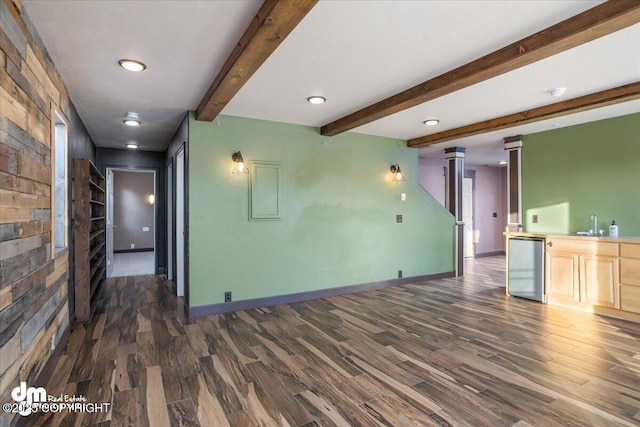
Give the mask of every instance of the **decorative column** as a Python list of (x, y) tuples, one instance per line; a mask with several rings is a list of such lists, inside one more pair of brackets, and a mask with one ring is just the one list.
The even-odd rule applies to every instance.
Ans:
[(455, 276), (462, 276), (464, 273), (464, 223), (462, 219), (463, 212), (462, 208), (463, 198), (464, 158), (466, 149), (462, 147), (452, 147), (445, 149), (445, 157), (448, 163), (446, 181), (445, 206), (451, 213), (454, 217), (456, 221), (455, 229), (454, 254), (455, 263), (454, 270)]
[(522, 231), (522, 200), (521, 177), (521, 151), (523, 144), (523, 135), (517, 135), (504, 138), (505, 150), (508, 151), (507, 176), (507, 223), (506, 230), (512, 232)]

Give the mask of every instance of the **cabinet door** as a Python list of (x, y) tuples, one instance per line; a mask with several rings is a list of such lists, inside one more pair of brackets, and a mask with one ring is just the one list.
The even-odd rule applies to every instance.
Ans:
[(605, 256), (587, 255), (580, 255), (580, 279), (581, 301), (587, 304), (613, 308), (620, 308), (619, 287), (619, 262), (618, 258)]
[(580, 296), (579, 292), (578, 271), (578, 255), (561, 252), (547, 251), (546, 257), (545, 278), (549, 302), (554, 303), (574, 303), (579, 301)]
[(621, 285), (621, 309), (627, 311), (635, 313), (640, 313), (640, 286)]

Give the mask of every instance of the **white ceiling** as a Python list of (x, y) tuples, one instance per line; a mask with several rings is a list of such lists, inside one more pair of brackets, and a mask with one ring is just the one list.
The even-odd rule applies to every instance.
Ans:
[[(597, 5), (599, 1), (320, 1), (223, 110), (223, 114), (285, 122), (319, 127), (374, 102), (443, 73)], [(144, 150), (164, 150), (185, 111), (196, 108), (211, 82), (260, 6), (260, 1), (44, 1), (22, 0), (25, 7), (66, 84), (81, 117), (97, 145), (121, 148), (130, 140), (136, 140)], [(355, 132), (408, 139), (556, 102), (547, 92), (556, 86), (568, 87), (564, 100), (640, 80), (640, 24), (630, 27), (555, 56), (360, 127)], [(439, 157), (445, 146), (468, 146), (467, 161), (494, 165), (502, 156), (502, 137), (548, 130), (553, 123), (561, 127), (640, 111), (640, 100), (552, 120), (463, 139), (419, 151), (422, 157)], [(137, 74), (125, 72), (116, 63), (124, 57), (143, 60), (149, 69)], [(127, 111), (137, 111), (144, 125), (130, 129), (121, 123)], [(327, 103), (316, 107), (305, 101), (309, 95), (325, 95)], [(441, 124), (429, 129), (421, 123), (428, 118), (438, 118)]]

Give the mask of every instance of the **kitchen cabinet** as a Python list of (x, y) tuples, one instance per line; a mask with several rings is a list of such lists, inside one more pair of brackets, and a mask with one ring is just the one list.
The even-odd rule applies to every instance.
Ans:
[(578, 256), (573, 254), (559, 251), (555, 251), (547, 249), (545, 260), (545, 280), (547, 291), (548, 302), (567, 303), (579, 302), (580, 298), (579, 287), (579, 260)]
[(624, 237), (616, 238), (591, 236), (553, 235), (538, 233), (514, 232), (505, 232), (506, 237), (533, 237), (544, 238), (546, 242), (545, 257), (545, 298), (548, 303), (640, 322), (640, 237)]
[(548, 237), (546, 260), (546, 277), (548, 301), (554, 303), (571, 305), (576, 304), (614, 308), (619, 308), (619, 274), (618, 243), (558, 237)]
[(620, 266), (621, 298), (621, 309), (627, 311), (634, 313), (640, 313), (640, 243), (636, 244), (626, 243), (621, 243), (620, 248)]
[(608, 256), (586, 255), (579, 255), (580, 301), (592, 305), (614, 308), (620, 308), (619, 288), (619, 262), (618, 258)]

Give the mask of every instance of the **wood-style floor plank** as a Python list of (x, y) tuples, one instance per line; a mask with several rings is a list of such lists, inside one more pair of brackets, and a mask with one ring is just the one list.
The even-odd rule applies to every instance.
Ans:
[(467, 261), (465, 276), (412, 284), (349, 295), (203, 317), (189, 320), (179, 311), (181, 307), (163, 276), (138, 276), (105, 280), (92, 321), (73, 326), (61, 355), (56, 356), (47, 390), (113, 404), (109, 413), (84, 413), (32, 414), (22, 425), (47, 426), (194, 426), (233, 427), (270, 426), (314, 427), (327, 426), (395, 426), (549, 427), (640, 426), (640, 324), (508, 297), (504, 293), (504, 256)]

